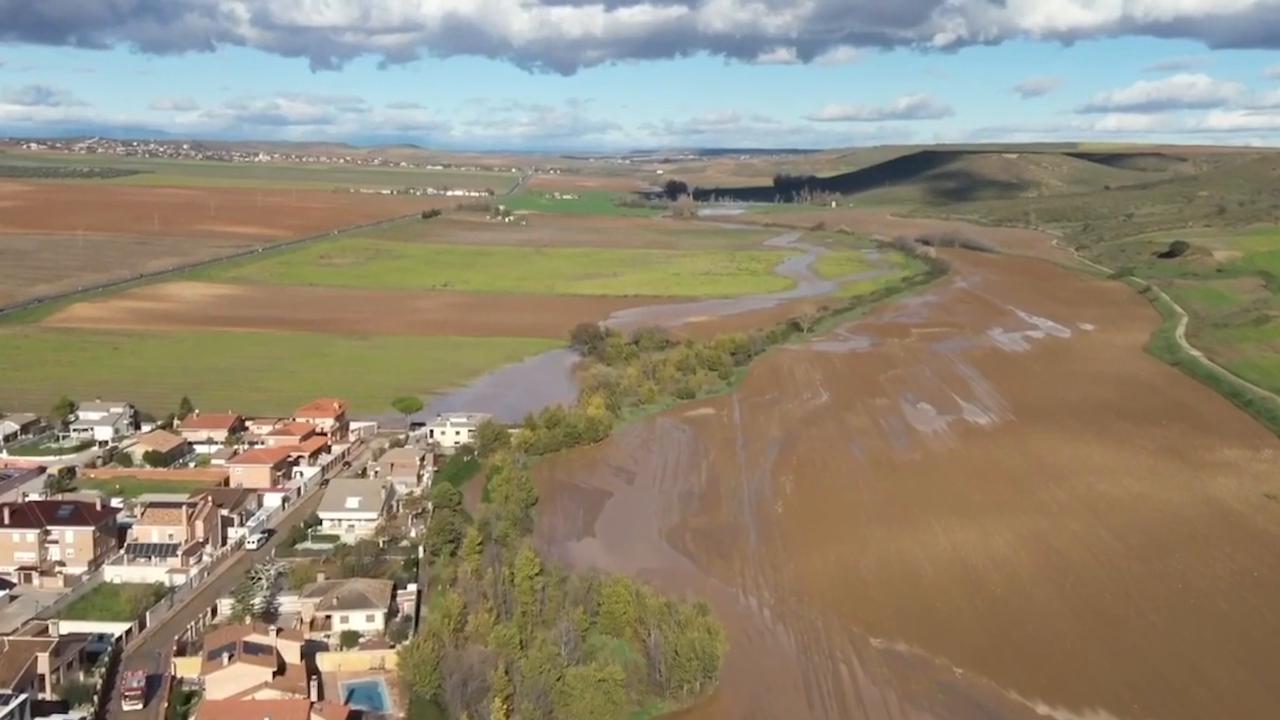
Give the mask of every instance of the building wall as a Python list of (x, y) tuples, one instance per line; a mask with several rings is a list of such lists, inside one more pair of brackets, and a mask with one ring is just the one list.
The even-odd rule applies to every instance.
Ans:
[(188, 528), (182, 525), (150, 525), (135, 525), (130, 530), (129, 540), (133, 542), (148, 543), (164, 543), (173, 542), (184, 544), (189, 541)]
[(347, 538), (365, 538), (373, 535), (380, 519), (358, 519), (327, 517), (321, 513), (321, 527), (324, 534), (337, 534)]
[(252, 466), (227, 466), (230, 473), (228, 483), (230, 487), (242, 487), (254, 489), (268, 489), (274, 487), (278, 467)]
[(0, 570), (11, 573), (15, 567), (26, 565), (38, 565), (43, 555), (43, 548), (42, 531), (37, 529), (25, 530), (6, 530), (0, 531)]
[(330, 626), (333, 632), (338, 633), (347, 630), (353, 630), (364, 633), (381, 633), (385, 630), (386, 618), (386, 610), (380, 611), (338, 611), (330, 613), (322, 613), (330, 618)]
[(315, 660), (318, 670), (322, 673), (355, 672), (362, 672), (375, 670), (392, 669), (397, 668), (397, 652), (393, 649), (383, 649), (379, 650), (347, 650), (339, 652), (332, 652), (324, 651), (316, 653)]

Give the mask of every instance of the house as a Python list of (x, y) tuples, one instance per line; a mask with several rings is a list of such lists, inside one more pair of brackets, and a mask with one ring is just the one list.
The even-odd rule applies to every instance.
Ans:
[(177, 568), (190, 567), (199, 563), (206, 550), (212, 551), (222, 546), (224, 541), (221, 514), (210, 497), (202, 496), (196, 499), (176, 502), (150, 502), (143, 507), (129, 533), (124, 549), (124, 555), (128, 563), (142, 563)]
[(346, 543), (372, 536), (382, 517), (389, 512), (392, 495), (386, 481), (361, 478), (337, 478), (331, 481), (320, 502), (317, 512), (324, 533), (339, 535)]
[(346, 437), (348, 421), (347, 413), (348, 409), (346, 401), (335, 398), (319, 398), (298, 409), (294, 414), (293, 420), (297, 422), (305, 422), (316, 427), (317, 432), (328, 436), (334, 440), (341, 440)]
[(296, 465), (311, 467), (316, 465), (330, 447), (327, 437), (319, 435), (314, 435), (295, 445), (286, 447), (290, 452), (290, 457)]
[(331, 633), (335, 636), (346, 630), (351, 630), (366, 634), (384, 634), (396, 587), (391, 580), (360, 578), (329, 580), (321, 578), (303, 588), (300, 594), (301, 614), (304, 623), (308, 623), (313, 632)]
[(307, 699), (310, 695), (310, 681), (303, 655), (306, 639), (300, 631), (255, 623), (220, 626), (206, 633), (203, 639), (199, 673), (203, 680), (205, 700), (261, 700), (295, 698)]
[(130, 403), (122, 402), (96, 400), (80, 404), (75, 414), (75, 418), (68, 427), (67, 435), (74, 439), (91, 440), (103, 447), (112, 444), (133, 433), (137, 426), (137, 411)]
[(284, 484), (288, 479), (291, 466), (292, 448), (256, 448), (239, 454), (227, 461), (225, 466), (229, 472), (229, 486), (257, 489), (270, 489)]
[(0, 448), (9, 443), (35, 435), (43, 425), (43, 420), (37, 415), (26, 413), (16, 413), (0, 416)]
[(242, 530), (260, 507), (259, 494), (242, 487), (230, 487), (228, 488), (215, 488), (193, 491), (190, 497), (196, 500), (207, 497), (219, 511), (224, 540), (238, 537), (243, 534)]
[(437, 415), (436, 419), (426, 425), (427, 438), (438, 445), (441, 449), (450, 452), (464, 445), (474, 445), (476, 441), (476, 431), (481, 424), (493, 417), (489, 414), (456, 412)]
[(251, 444), (262, 444), (261, 438), (279, 425), (289, 421), (288, 419), (265, 417), (252, 418), (245, 421), (245, 427), (247, 435), (244, 439)]
[(317, 427), (309, 423), (292, 421), (275, 426), (267, 432), (261, 435), (261, 441), (265, 447), (273, 448), (299, 445), (317, 434)]
[(197, 707), (194, 720), (348, 720), (351, 715), (350, 708), (340, 703), (329, 701), (320, 702), (305, 698), (286, 698), (288, 699), (212, 700), (204, 700)]
[(431, 463), (431, 454), (424, 450), (409, 446), (388, 450), (370, 465), (369, 476), (375, 479), (389, 481), (395, 488), (398, 495), (416, 492), (425, 483), (429, 487), (432, 470)]
[(32, 715), (31, 708), (30, 696), (25, 693), (0, 692), (0, 720), (31, 720)]
[(144, 456), (149, 452), (159, 452), (166, 461), (166, 465), (171, 465), (191, 454), (192, 448), (184, 437), (162, 430), (155, 430), (139, 436), (133, 444), (127, 448), (126, 452), (130, 455), (135, 463), (140, 464), (144, 462)]
[(240, 415), (233, 413), (203, 413), (197, 410), (179, 423), (177, 431), (191, 445), (212, 446), (223, 445), (247, 429), (244, 420)]
[(59, 634), (56, 620), (30, 622), (14, 633), (0, 637), (0, 692), (8, 694), (25, 694), (34, 698), (53, 699), (58, 687), (68, 680), (79, 677), (86, 668), (85, 651), (90, 636), (83, 634)]
[(0, 504), (0, 572), (17, 578), (19, 583), (36, 584), (40, 575), (59, 574), (81, 574), (97, 567), (117, 549), (117, 517), (120, 509), (103, 505), (100, 497), (96, 502), (43, 500)]

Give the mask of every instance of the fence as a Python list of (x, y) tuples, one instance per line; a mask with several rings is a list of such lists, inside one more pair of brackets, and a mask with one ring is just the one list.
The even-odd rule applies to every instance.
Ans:
[(143, 480), (194, 482), (225, 483), (230, 475), (226, 469), (197, 468), (177, 469), (156, 469), (130, 468), (128, 469), (93, 469), (85, 470), (83, 474), (87, 479), (104, 480), (116, 478), (127, 478)]

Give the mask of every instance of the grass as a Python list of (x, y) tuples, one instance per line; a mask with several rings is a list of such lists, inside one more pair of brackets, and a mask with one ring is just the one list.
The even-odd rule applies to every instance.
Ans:
[(481, 460), (473, 455), (467, 456), (455, 453), (434, 478), (433, 483), (442, 482), (451, 485), (460, 490), (481, 470)]
[(825, 279), (836, 279), (866, 272), (876, 269), (877, 265), (866, 254), (859, 252), (829, 252), (819, 256), (813, 268), (816, 274)]
[(1280, 404), (1248, 390), (1220, 372), (1187, 353), (1176, 340), (1177, 314), (1172, 306), (1154, 293), (1143, 293), (1163, 318), (1163, 323), (1153, 334), (1146, 348), (1149, 353), (1212, 388), (1280, 436)]
[(309, 245), (270, 257), (217, 267), (198, 274), (202, 279), (251, 283), (413, 290), (451, 289), (465, 291), (576, 295), (713, 297), (765, 293), (788, 289), (792, 281), (776, 276), (772, 270), (787, 254), (770, 250), (740, 251), (681, 251), (632, 249), (492, 247), (420, 244), (352, 238)]
[(20, 444), (10, 444), (6, 449), (10, 456), (23, 457), (43, 457), (69, 455), (77, 453), (87, 449), (94, 445), (93, 441), (83, 441), (67, 444), (54, 440), (47, 442), (32, 442)]
[(240, 187), (270, 189), (316, 189), (325, 190), (356, 187), (385, 188), (444, 186), (467, 189), (489, 189), (503, 193), (516, 184), (517, 176), (512, 173), (338, 165), (332, 164), (246, 163), (118, 157), (101, 155), (2, 153), (0, 159), (6, 165), (56, 168), (64, 167), (106, 168), (135, 171), (139, 174), (103, 180), (58, 181), (157, 186), (200, 187)]
[(127, 621), (134, 621), (166, 595), (166, 589), (158, 584), (104, 583), (98, 585), (74, 601), (61, 612), (59, 617), (72, 620)]
[(459, 385), (489, 370), (559, 346), (560, 341), (530, 338), (473, 338), (397, 336), (353, 337), (308, 333), (94, 331), (20, 326), (0, 327), (0, 367), (4, 367), (5, 382), (0, 383), (0, 407), (49, 407), (63, 394), (73, 397), (126, 397), (144, 409), (175, 407), (183, 394), (197, 399), (203, 407), (231, 408), (243, 413), (275, 414), (287, 412), (319, 394), (348, 398), (357, 413), (387, 412), (390, 399), (403, 395), (425, 395)]
[(552, 194), (539, 192), (523, 192), (499, 202), (514, 212), (532, 212), (577, 215), (599, 215), (645, 217), (660, 215), (665, 211), (659, 209), (638, 207), (626, 207), (616, 204), (619, 200), (627, 198), (625, 194), (614, 193), (602, 191), (584, 191), (575, 193), (567, 193), (577, 195), (577, 199), (556, 199)]
[(121, 497), (131, 500), (143, 494), (162, 493), (179, 493), (186, 494), (215, 486), (215, 484), (207, 481), (186, 481), (145, 479), (129, 476), (98, 479), (79, 478), (74, 482), (79, 490), (93, 490), (112, 497)]

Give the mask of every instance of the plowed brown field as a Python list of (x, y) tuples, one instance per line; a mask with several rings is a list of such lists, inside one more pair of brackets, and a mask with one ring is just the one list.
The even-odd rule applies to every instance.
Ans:
[(203, 329), (267, 331), (302, 331), (362, 335), (433, 335), (463, 337), (532, 337), (567, 338), (572, 327), (580, 322), (602, 321), (615, 310), (670, 301), (664, 298), (512, 295), (445, 291), (415, 292), (361, 290), (317, 287), (240, 285), (197, 282), (173, 282), (139, 288), (98, 300), (77, 303), (47, 318), (42, 324), (60, 327), (191, 330)]
[(126, 278), (256, 247), (452, 204), (450, 200), (313, 191), (261, 190), (238, 188), (166, 188), (0, 181), (0, 268), (5, 269), (0, 289), (0, 304)]
[(1220, 396), (1142, 352), (1159, 318), (1146, 301), (1118, 283), (1090, 278), (1038, 259), (947, 251), (954, 274), (926, 292), (897, 301), (820, 339), (768, 353), (734, 392), (628, 425), (604, 443), (541, 462), (538, 542), (569, 564), (629, 573), (710, 601), (728, 627), (730, 648), (717, 694), (682, 718), (990, 718), (1260, 720), (1277, 717), (1280, 693), (1273, 671), (1280, 663), (1280, 501), (1280, 441)]

